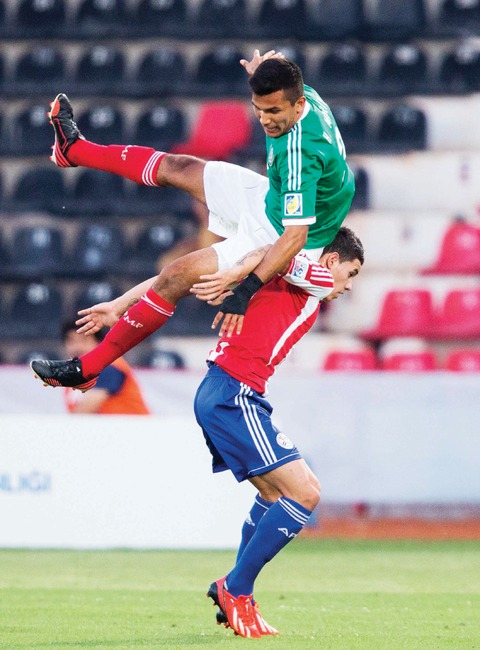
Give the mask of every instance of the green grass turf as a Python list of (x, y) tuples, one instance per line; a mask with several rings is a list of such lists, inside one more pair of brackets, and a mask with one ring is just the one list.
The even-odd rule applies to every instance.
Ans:
[(208, 551), (0, 551), (0, 649), (27, 650), (50, 648), (70, 650), (235, 648), (257, 646), (282, 650), (308, 649), (411, 650), (480, 648), (480, 544), (475, 542), (343, 542), (297, 539), (265, 568), (257, 582), (256, 595), (266, 619), (280, 630), (281, 636), (250, 640), (234, 637), (232, 632), (214, 624), (214, 608), (204, 595), (209, 583), (226, 572), (234, 560), (234, 552)]

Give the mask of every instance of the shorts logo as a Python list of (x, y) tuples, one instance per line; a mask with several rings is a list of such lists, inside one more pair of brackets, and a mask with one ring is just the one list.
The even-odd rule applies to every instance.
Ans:
[(290, 274), (293, 277), (301, 278), (305, 278), (309, 268), (309, 263), (304, 261), (296, 258), (294, 260), (294, 265), (293, 269)]
[(303, 211), (302, 194), (285, 194), (285, 209), (284, 211), (286, 216), (303, 216)]
[(285, 449), (293, 449), (294, 445), (286, 435), (282, 433), (278, 433), (276, 437), (276, 440), (277, 444)]

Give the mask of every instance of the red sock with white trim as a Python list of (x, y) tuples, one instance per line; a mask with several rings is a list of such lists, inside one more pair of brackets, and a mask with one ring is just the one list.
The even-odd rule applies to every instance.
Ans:
[(92, 168), (122, 176), (141, 185), (158, 186), (156, 179), (157, 170), (166, 152), (155, 151), (153, 148), (133, 145), (100, 145), (83, 139), (79, 139), (69, 147), (67, 160), (78, 166)]
[(132, 306), (109, 331), (103, 341), (93, 350), (80, 357), (82, 365), (82, 373), (85, 378), (90, 378), (98, 375), (102, 370), (165, 324), (173, 314), (175, 306), (167, 302), (152, 289), (149, 289), (139, 302)]

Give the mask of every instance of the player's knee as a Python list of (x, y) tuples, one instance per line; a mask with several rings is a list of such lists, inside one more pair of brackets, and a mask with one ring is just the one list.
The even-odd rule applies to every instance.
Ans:
[(312, 474), (309, 478), (308, 483), (304, 487), (300, 503), (309, 510), (312, 510), (316, 507), (320, 500), (321, 488), (320, 484), (317, 478)]

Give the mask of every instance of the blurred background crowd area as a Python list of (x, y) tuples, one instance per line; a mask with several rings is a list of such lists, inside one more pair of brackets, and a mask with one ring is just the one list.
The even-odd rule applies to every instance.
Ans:
[[(322, 309), (314, 331), (294, 352), (293, 363), (299, 367), (335, 370), (480, 371), (480, 0), (68, 0), (0, 0), (0, 364), (22, 364), (35, 357), (61, 358), (60, 325), (77, 310), (111, 298), (158, 271), (170, 258), (209, 243), (205, 209), (176, 190), (143, 187), (104, 173), (82, 169), (59, 170), (48, 160), (54, 135), (45, 114), (58, 91), (69, 94), (79, 127), (88, 139), (104, 144), (129, 143), (235, 162), (263, 173), (265, 166), (264, 133), (254, 121), (246, 75), (238, 60), (251, 57), (254, 49), (282, 51), (301, 66), (305, 78), (333, 108), (357, 182), (357, 193), (347, 223), (361, 236), (367, 253), (364, 269), (351, 294)], [(172, 321), (127, 357), (135, 365), (160, 368), (202, 368), (215, 310), (192, 297), (182, 300)]]

